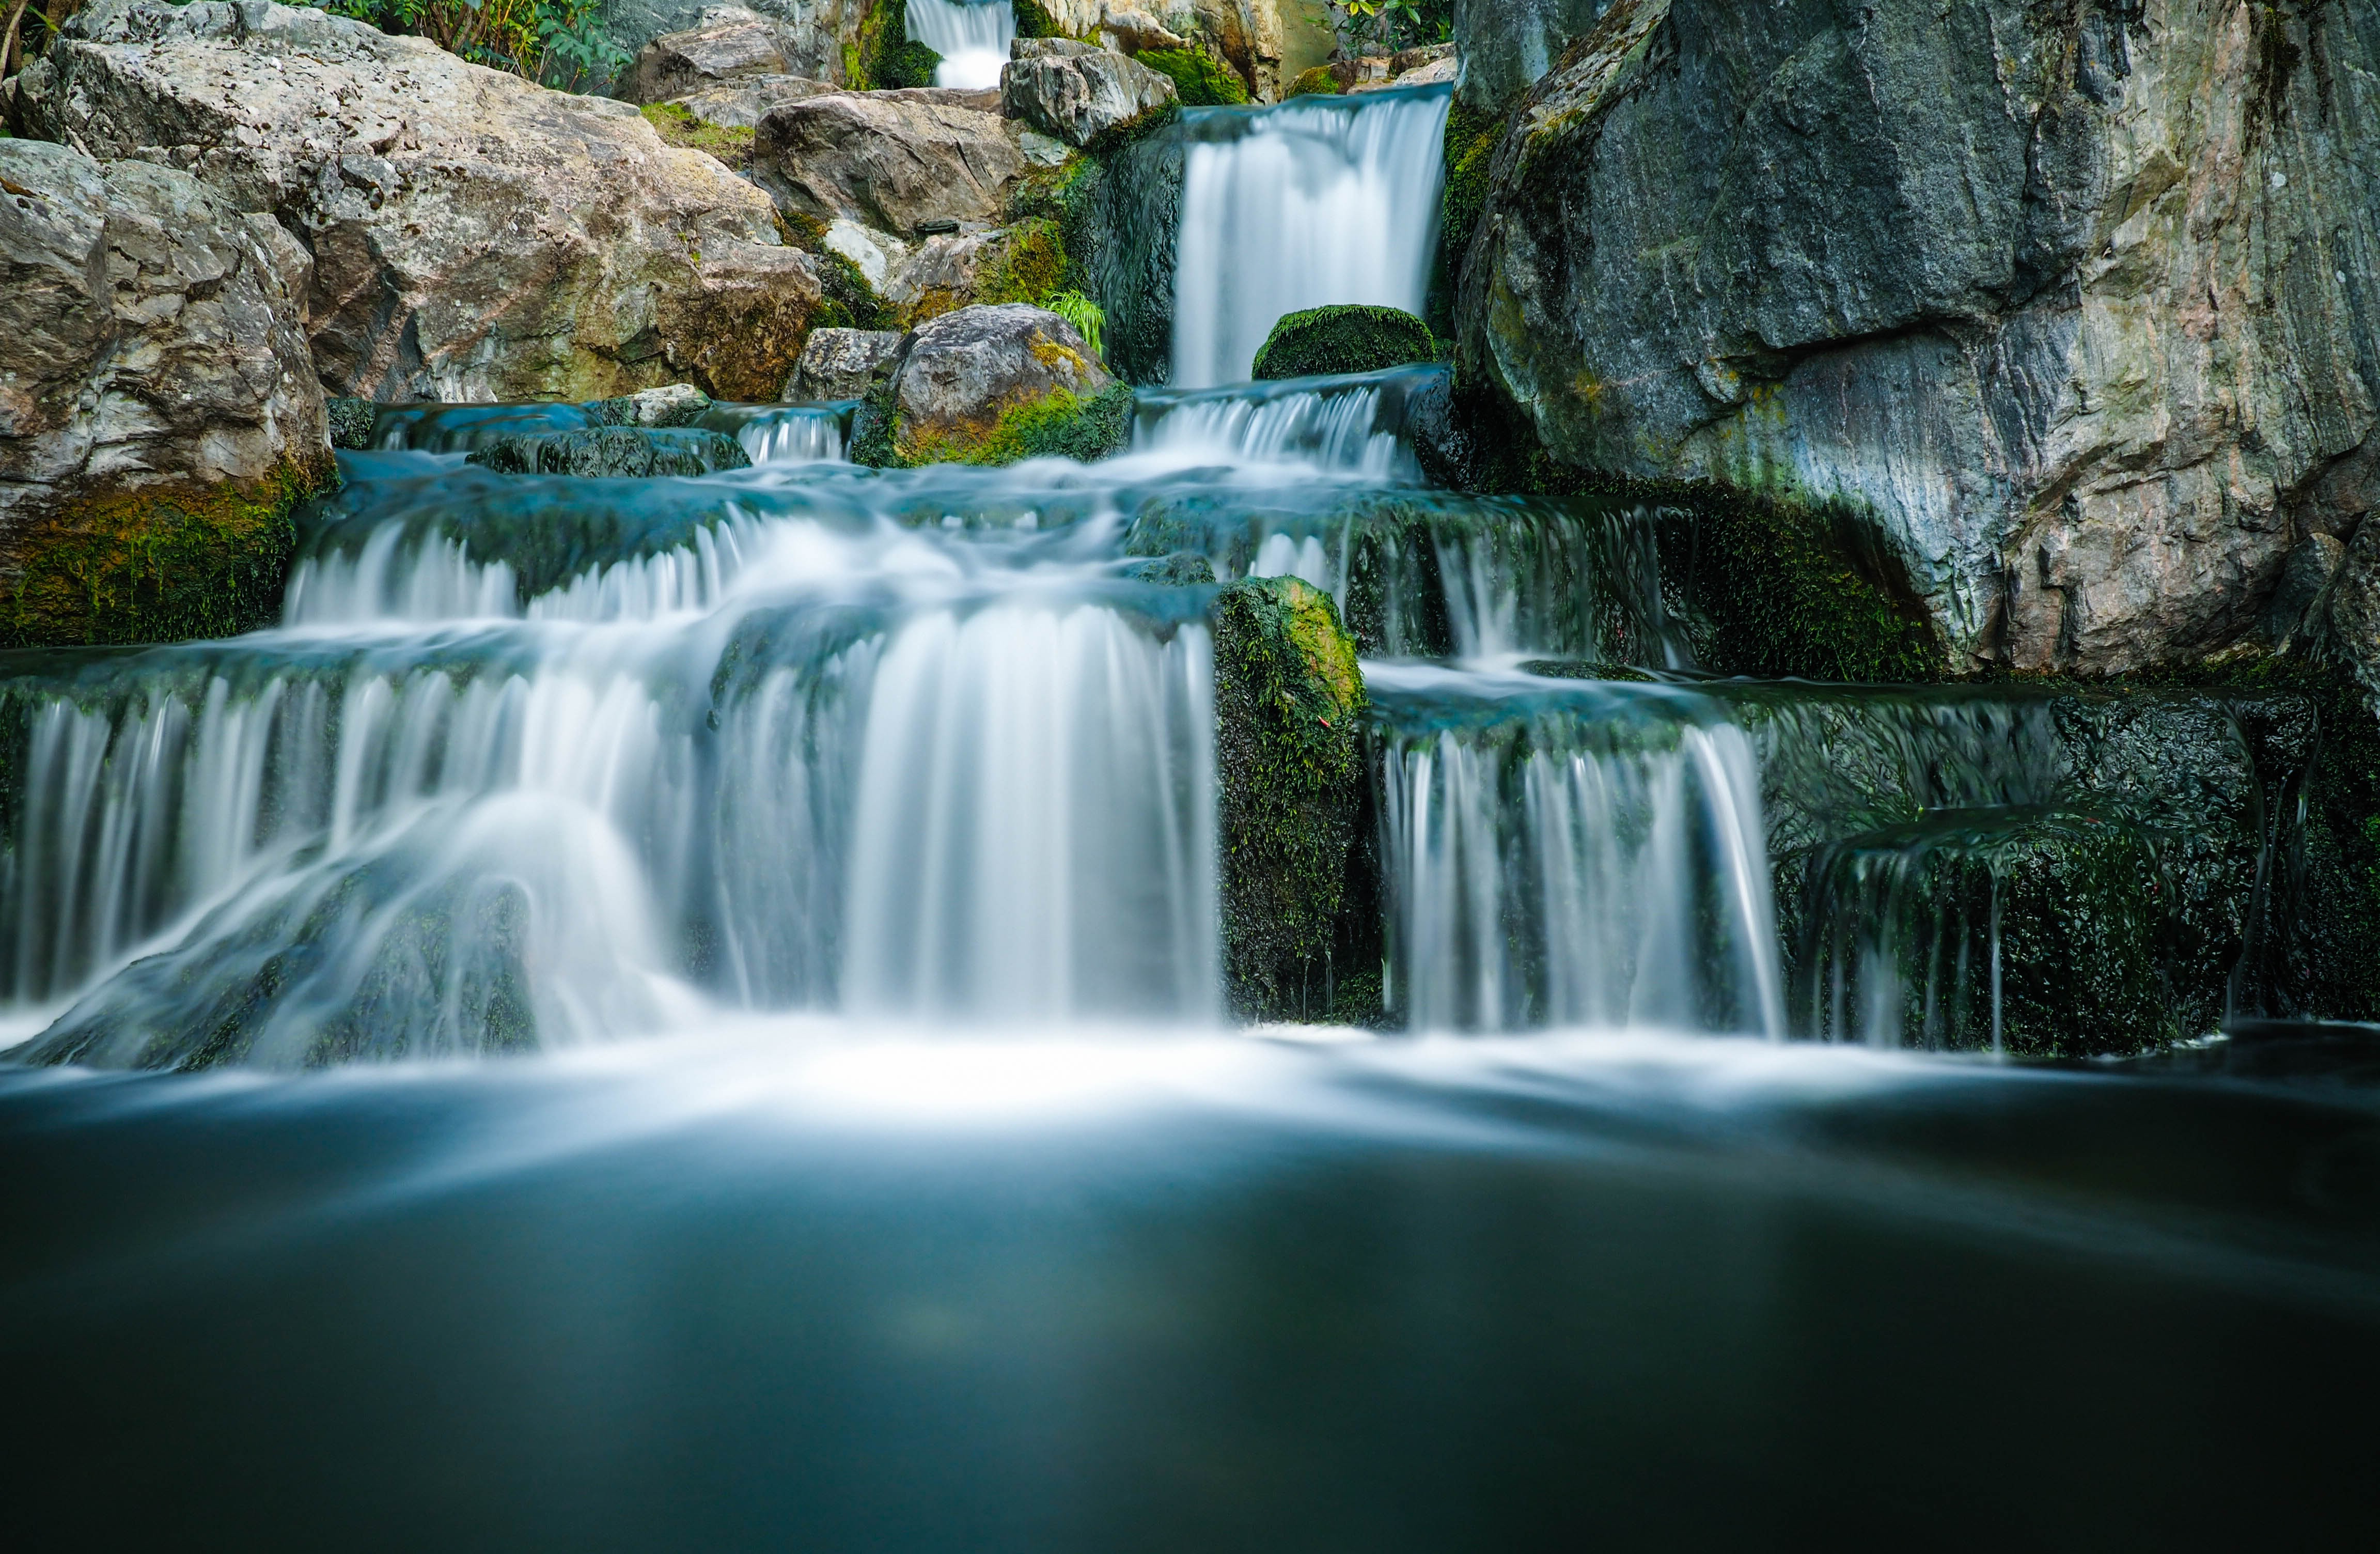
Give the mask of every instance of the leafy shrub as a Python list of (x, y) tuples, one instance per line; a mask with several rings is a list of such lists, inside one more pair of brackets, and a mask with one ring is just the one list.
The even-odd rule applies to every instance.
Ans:
[(582, 90), (607, 83), (629, 59), (628, 52), (613, 41), (602, 19), (601, 0), (321, 0), (321, 9), (370, 23), (386, 33), (421, 36), (468, 60), (562, 90)]
[(1068, 290), (1060, 292), (1050, 297), (1047, 305), (1050, 310), (1065, 320), (1080, 334), (1095, 355), (1104, 359), (1103, 334), (1106, 318), (1105, 312), (1097, 302), (1078, 291)]

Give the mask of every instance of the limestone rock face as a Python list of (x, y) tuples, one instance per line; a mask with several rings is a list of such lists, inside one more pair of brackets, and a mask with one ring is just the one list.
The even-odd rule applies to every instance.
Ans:
[(785, 24), (738, 6), (721, 6), (706, 10), (698, 28), (660, 36), (644, 45), (620, 79), (615, 94), (627, 102), (648, 103), (672, 101), (721, 85), (755, 77), (803, 75), (794, 65), (801, 46)]
[[(1496, 155), (1484, 213), (1463, 262), (1458, 311), (1463, 365), (1509, 395), (1560, 459), (1649, 476), (1707, 478), (1850, 509), (1904, 568), (1958, 663), (2107, 672), (2214, 653), (2256, 632), (2289, 554), (2309, 534), (2346, 535), (2372, 505), (2380, 448), (2380, 9), (2362, 0), (2297, 11), (2195, 0), (2149, 0), (2133, 9), (1982, 0), (1852, 13), (1816, 0), (1643, 0), (1612, 7), (1563, 68), (1531, 90)], [(1492, 51), (1473, 5), (1463, 53), (1474, 73)]]
[(1173, 80), (1113, 52), (1083, 49), (1014, 59), (1002, 69), (1002, 91), (1004, 112), (1078, 148), (1103, 144), (1179, 101)]
[(1062, 413), (1117, 386), (1075, 330), (1056, 313), (1024, 304), (965, 307), (922, 323), (904, 340), (891, 382), (894, 448), (907, 463), (965, 458), (999, 434), (1020, 413), (1047, 409)]
[(1466, 106), (1481, 111), (1498, 111), (1510, 104), (1560, 62), (1569, 45), (1593, 29), (1612, 0), (1455, 0), (1455, 34), (1461, 44), (1463, 62), (1457, 96)]
[(2380, 523), (2366, 522), (2360, 526), (2352, 541), (2347, 545), (2328, 586), (2326, 614), (2330, 642), (2368, 691), (2375, 714), (2380, 714)]
[(468, 64), (420, 39), (387, 37), (358, 21), (253, 0), (170, 6), (154, 0), (103, 0), (76, 16), (56, 45), (21, 77), (21, 115), (30, 131), (107, 156), (133, 156), (186, 169), (232, 209), (278, 214), (314, 256), (307, 311), (316, 367), (332, 392), (382, 400), (589, 399), (683, 379), (726, 398), (764, 398), (789, 371), (820, 291), (808, 257), (782, 244), (767, 197), (701, 153), (669, 149), (628, 104), (555, 92)]
[(821, 95), (771, 109), (759, 123), (754, 155), (755, 179), (783, 209), (828, 222), (846, 218), (906, 238), (927, 221), (997, 222), (1008, 190), (1027, 170), (1014, 125), (1000, 116), (997, 94), (923, 90)]
[(1314, 0), (1042, 0), (1044, 8), (1065, 33), (1114, 50), (1178, 49), (1196, 41), (1208, 43), (1244, 78), (1257, 100), (1277, 101), (1290, 79), (1328, 56), (1332, 45), (1325, 9)]
[(790, 401), (832, 401), (862, 398), (867, 395), (879, 370), (896, 358), (904, 337), (897, 332), (831, 328), (814, 330), (783, 397)]
[(307, 353), (302, 310), (310, 266), (305, 250), (268, 215), (239, 213), (183, 173), (139, 161), (102, 164), (64, 145), (0, 139), (0, 642), (139, 641), (249, 628), (275, 603), (289, 549), (286, 512), (292, 501), (333, 478), (324, 401)]
[(767, 113), (780, 105), (834, 91), (839, 89), (828, 83), (791, 75), (763, 75), (738, 78), (669, 100), (703, 123), (722, 127), (756, 128)]

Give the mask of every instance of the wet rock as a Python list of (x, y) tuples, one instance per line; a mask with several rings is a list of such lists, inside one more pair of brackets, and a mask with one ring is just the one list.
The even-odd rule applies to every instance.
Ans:
[[(1027, 169), (1015, 126), (999, 116), (997, 95), (901, 91), (827, 94), (773, 108), (760, 120), (755, 150), (754, 178), (785, 211), (830, 223), (843, 218), (904, 237), (913, 237), (921, 223), (939, 220), (991, 225), (1000, 219), (1008, 192)], [(988, 100), (990, 110), (966, 104)]]
[(1172, 587), (1212, 586), (1217, 580), (1212, 564), (1208, 557), (1196, 552), (1177, 552), (1163, 557), (1132, 563), (1124, 574), (1134, 580)]
[(764, 398), (790, 370), (820, 294), (808, 257), (782, 244), (768, 198), (708, 157), (667, 147), (628, 104), (555, 92), (468, 64), (419, 38), (393, 38), (341, 17), (271, 5), (103, 0), (75, 16), (55, 45), (23, 75), (25, 118), (43, 137), (185, 167), (225, 203), (286, 221), (314, 258), (307, 314), (316, 367), (332, 392), (380, 400), (586, 399), (683, 379), (728, 397)]
[(941, 462), (1007, 464), (1021, 458), (1054, 455), (1087, 460), (1113, 452), (1127, 438), (1131, 390), (1111, 377), (1075, 329), (1057, 314), (1026, 304), (967, 307), (928, 322), (908, 334), (874, 407), (881, 420), (880, 442), (863, 431), (854, 454), (865, 462), (913, 465)]
[(1333, 952), (1356, 846), (1365, 778), (1359, 719), (1366, 702), (1354, 642), (1341, 624), (1330, 595), (1293, 577), (1245, 580), (1221, 590), (1212, 609), (1226, 980), (1232, 1012), (1247, 1021), (1325, 1019), (1341, 999), (1337, 981), (1377, 967), (1334, 965)]
[(814, 330), (783, 396), (787, 401), (830, 401), (865, 398), (880, 371), (888, 370), (899, 351), (904, 337), (900, 333), (830, 328)]
[(371, 401), (350, 397), (330, 399), (326, 406), (330, 441), (334, 448), (354, 451), (366, 450), (373, 447), (372, 435), (377, 407)]
[(590, 407), (591, 418), (601, 424), (629, 427), (669, 428), (690, 426), (701, 419), (712, 407), (713, 400), (691, 384), (679, 383), (646, 390), (598, 403)]
[(468, 461), (498, 473), (559, 475), (585, 478), (629, 478), (689, 477), (748, 467), (751, 459), (735, 438), (717, 431), (617, 426), (581, 431), (510, 434), (492, 439), (466, 456)]
[(1358, 305), (1336, 305), (1289, 314), (1278, 321), (1255, 359), (1251, 374), (1258, 382), (1331, 373), (1366, 372), (1432, 359), (1437, 346), (1424, 322), (1395, 309)]
[[(2368, 519), (2356, 530), (2354, 540), (2345, 547), (2332, 586), (2326, 612), (2328, 644), (2371, 695), (2374, 711), (2380, 714), (2380, 524)], [(2380, 797), (2375, 797), (2374, 809), (2380, 811)]]
[(1002, 83), (1003, 112), (1072, 145), (1084, 148), (1100, 147), (1135, 131), (1177, 105), (1178, 94), (1172, 80), (1118, 54), (1081, 48), (1066, 54), (1020, 55), (1002, 69)]
[(2333, 535), (2316, 533), (2310, 535), (2289, 553), (2267, 609), (2263, 631), (2267, 640), (2276, 645), (2288, 645), (2304, 630), (2319, 625), (2325, 610), (2329, 583), (2343, 563), (2346, 546)]
[(794, 62), (802, 55), (799, 42), (783, 23), (740, 6), (722, 6), (706, 10), (698, 27), (657, 37), (641, 48), (618, 82), (615, 95), (633, 103), (652, 103), (671, 101), (749, 78), (798, 76), (804, 74)]
[(1611, 0), (1455, 0), (1455, 35), (1466, 63), (1458, 94), (1464, 105), (1483, 112), (1500, 112), (1560, 62), (1569, 46), (1593, 30)]
[(294, 537), (287, 517), (294, 503), (334, 480), (323, 400), (303, 335), (308, 255), (269, 215), (240, 213), (186, 174), (142, 161), (99, 162), (66, 146), (0, 138), (0, 643), (16, 644), (147, 641), (239, 633), (275, 613)]
[[(1924, 603), (1957, 664), (2105, 672), (2210, 656), (2256, 633), (2288, 556), (2305, 533), (2342, 532), (2380, 467), (2380, 101), (2341, 88), (2342, 74), (2277, 61), (2372, 59), (2368, 6), (2268, 12), (2158, 0), (2142, 7), (2045, 8), (1996, 0), (1888, 15), (1730, 0), (1645, 0), (1614, 7), (1525, 98), (1493, 159), (1484, 212), (1463, 268), (1457, 315), (1465, 379), (1492, 384), (1560, 462), (1645, 477), (1708, 479), (1854, 515)], [(1466, 6), (1467, 83), (1488, 79), (1505, 6)]]

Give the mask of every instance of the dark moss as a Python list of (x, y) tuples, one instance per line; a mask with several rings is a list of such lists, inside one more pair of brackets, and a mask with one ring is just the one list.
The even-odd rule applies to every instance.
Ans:
[(1048, 10), (1036, 0), (1012, 0), (1016, 35), (1025, 38), (1050, 38), (1065, 36), (1064, 32)]
[(52, 516), (29, 525), (16, 539), (21, 565), (6, 594), (0, 647), (160, 642), (236, 635), (268, 625), (277, 616), (296, 539), (291, 514), (298, 503), (336, 484), (336, 470), (326, 456), (316, 463), (287, 459), (261, 480), (112, 491), (70, 501)]
[(942, 59), (934, 51), (907, 38), (905, 0), (875, 0), (860, 21), (854, 45), (846, 49), (845, 64), (848, 85), (856, 90), (931, 87), (935, 70)]
[(611, 426), (582, 431), (512, 434), (493, 439), (468, 455), (466, 461), (499, 473), (560, 475), (586, 478), (629, 478), (689, 477), (748, 467), (751, 459), (735, 438), (713, 431)]
[(1460, 286), (1462, 268), (1487, 200), (1491, 164), (1507, 123), (1501, 115), (1468, 107), (1458, 97), (1451, 107), (1444, 137), (1444, 175), (1439, 253), (1434, 269), (1429, 313), (1432, 322), (1451, 334), (1453, 299)]
[(905, 435), (892, 412), (891, 382), (871, 401), (870, 433), (881, 425), (891, 427), (890, 436), (866, 436), (866, 449), (854, 445), (856, 461), (905, 467), (943, 462), (1002, 467), (1035, 457), (1058, 456), (1088, 463), (1112, 455), (1128, 443), (1133, 395), (1130, 386), (1119, 383), (1087, 399), (1060, 389), (1038, 400), (1006, 407), (990, 425), (917, 436)]
[(1134, 56), (1138, 63), (1170, 78), (1175, 84), (1181, 103), (1184, 107), (1245, 105), (1252, 101), (1246, 81), (1229, 65), (1198, 47), (1145, 51)]
[(1124, 575), (1135, 580), (1169, 586), (1210, 586), (1217, 580), (1210, 559), (1199, 552), (1184, 551), (1157, 559), (1133, 563)]
[(801, 249), (814, 258), (825, 300), (813, 319), (812, 328), (837, 327), (886, 332), (899, 328), (898, 311), (878, 293), (854, 261), (826, 245), (824, 225), (806, 212), (779, 215), (780, 233), (787, 244)]
[(1094, 297), (1107, 315), (1104, 356), (1113, 370), (1133, 382), (1163, 382), (1169, 374), (1173, 286), (1173, 239), (1182, 185), (1183, 155), (1177, 136), (1155, 132), (1174, 120), (1171, 113), (1126, 143), (1071, 158), (1062, 166), (1029, 174), (1011, 197), (1007, 215), (1010, 222), (1054, 221), (1063, 253), (1062, 287)]
[(1373, 371), (1435, 358), (1437, 343), (1422, 320), (1398, 310), (1368, 305), (1333, 305), (1289, 314), (1277, 321), (1255, 359), (1252, 374), (1257, 381), (1269, 381), (1324, 374)]
[[(1327, 1018), (1340, 1005), (1334, 954), (1362, 887), (1350, 887), (1366, 789), (1359, 722), (1366, 701), (1354, 648), (1328, 595), (1293, 577), (1243, 580), (1218, 595), (1213, 616), (1226, 976), (1231, 1003), (1238, 1016), (1253, 1020)], [(1346, 967), (1356, 976), (1377, 973), (1377, 964)]]
[(370, 449), (377, 407), (372, 401), (349, 397), (333, 397), (326, 402), (331, 443), (334, 448), (358, 451)]

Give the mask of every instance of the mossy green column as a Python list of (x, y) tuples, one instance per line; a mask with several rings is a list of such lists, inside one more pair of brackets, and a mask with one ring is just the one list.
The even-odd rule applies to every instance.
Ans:
[(1213, 613), (1225, 969), (1233, 1014), (1247, 1020), (1322, 1019), (1332, 1004), (1331, 947), (1347, 891), (1347, 875), (1363, 799), (1364, 767), (1359, 725), (1365, 696), (1354, 647), (1329, 595), (1295, 578), (1246, 579), (1221, 591)]

